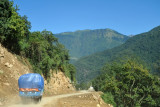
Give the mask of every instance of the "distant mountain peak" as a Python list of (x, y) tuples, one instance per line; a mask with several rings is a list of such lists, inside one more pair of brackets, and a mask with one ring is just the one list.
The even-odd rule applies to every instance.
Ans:
[(99, 52), (104, 50), (109, 49), (124, 43), (129, 37), (126, 36), (108, 28), (104, 29), (100, 29), (88, 30), (90, 29), (82, 30), (78, 30), (74, 32), (65, 32), (57, 34), (54, 36), (58, 38), (60, 43), (64, 44), (67, 49), (70, 50), (70, 56), (73, 57), (79, 58), (84, 56), (92, 54), (96, 52)]
[(81, 58), (73, 64), (76, 66), (77, 72), (77, 80), (80, 82), (87, 82), (91, 80), (100, 74), (100, 68), (101, 70), (106, 63), (108, 63), (109, 64), (115, 61), (125, 60), (125, 59), (129, 58), (134, 59), (138, 59), (138, 60), (143, 62), (144, 66), (149, 67), (147, 68), (151, 70), (151, 72), (158, 73), (160, 76), (160, 68), (159, 70), (160, 64), (160, 26), (158, 26), (147, 32), (139, 34), (129, 38), (126, 42), (121, 45), (118, 46), (111, 49), (107, 49), (101, 52), (96, 52), (98, 53), (94, 54)]
[(160, 25), (150, 30), (151, 32), (154, 31), (158, 31), (156, 30), (160, 31)]
[[(113, 32), (118, 33), (118, 32), (109, 28), (106, 28), (102, 29), (86, 29), (82, 30), (70, 31), (59, 33), (55, 34), (57, 35), (60, 34), (64, 34), (64, 35), (72, 33), (86, 32), (99, 31)], [(119, 32), (119, 34), (120, 34), (120, 33)]]

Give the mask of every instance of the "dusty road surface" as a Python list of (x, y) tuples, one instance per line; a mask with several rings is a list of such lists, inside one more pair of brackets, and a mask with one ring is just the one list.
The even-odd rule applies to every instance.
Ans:
[[(56, 107), (113, 107), (112, 105), (108, 104), (107, 104), (102, 100), (100, 95), (103, 93), (99, 92), (90, 92), (92, 93), (88, 93), (80, 95), (76, 95), (63, 98), (59, 99), (57, 103), (56, 102)], [(53, 107), (49, 105), (47, 106), (44, 107)]]
[[(68, 94), (59, 95), (48, 97), (43, 97), (41, 102), (37, 104), (29, 103), (31, 104), (23, 104), (19, 101), (13, 101), (14, 103), (7, 106), (7, 105), (4, 107), (59, 107), (56, 105), (58, 100), (62, 98), (71, 97), (72, 96), (86, 94), (91, 93), (86, 91), (82, 91), (80, 92)], [(15, 98), (14, 100), (16, 100)]]

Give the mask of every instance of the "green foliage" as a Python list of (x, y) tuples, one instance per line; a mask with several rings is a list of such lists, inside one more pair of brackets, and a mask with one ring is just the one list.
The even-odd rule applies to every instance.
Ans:
[(13, 8), (13, 3), (8, 0), (1, 0), (0, 3), (0, 40), (1, 44), (7, 48), (12, 52), (23, 57), (28, 58), (33, 68), (34, 72), (38, 73), (43, 74), (46, 79), (49, 80), (53, 71), (58, 71), (60, 70), (66, 74), (66, 76), (70, 77), (71, 81), (72, 81), (76, 82), (75, 77), (75, 70), (74, 66), (69, 63), (69, 59), (68, 50), (66, 50), (64, 46), (58, 42), (58, 39), (54, 37), (52, 32), (44, 30), (45, 31), (39, 32), (40, 31), (34, 32), (30, 32), (31, 24), (27, 19), (27, 16), (20, 16), (17, 11), (18, 10), (17, 6)]
[(92, 83), (90, 82), (86, 83), (80, 83), (76, 84), (76, 89), (79, 90), (88, 90)]
[[(96, 90), (100, 90), (104, 92), (105, 93), (111, 93), (114, 97), (114, 101), (118, 107), (127, 107), (125, 106), (133, 107), (137, 106), (148, 107), (158, 106), (160, 103), (160, 83), (159, 79), (155, 76), (151, 75), (142, 65), (132, 60), (133, 61), (129, 60), (125, 62), (127, 63), (113, 63), (111, 66), (107, 65), (103, 68), (104, 74), (100, 76), (94, 81), (93, 82), (93, 86), (94, 86)], [(104, 94), (103, 98), (105, 99), (109, 96), (105, 96)]]
[(57, 70), (59, 70), (63, 71), (66, 75), (66, 76), (70, 77), (72, 81), (75, 81), (75, 67), (70, 64), (69, 63), (69, 59), (68, 52), (64, 47), (62, 44), (58, 43), (58, 39), (53, 36), (52, 32), (44, 30), (45, 31), (39, 32), (32, 32), (28, 40), (27, 45), (24, 50), (25, 52), (25, 56), (30, 59), (30, 61), (34, 66), (34, 71), (40, 73), (42, 73), (47, 80), (47, 78), (49, 79), (53, 70), (59, 71)]
[(101, 96), (104, 101), (108, 104), (110, 104), (114, 106), (115, 107), (116, 107), (116, 103), (114, 101), (114, 97), (111, 92), (107, 92), (105, 93)]
[(69, 76), (67, 76), (71, 78), (71, 81), (73, 81), (75, 85), (76, 83), (76, 78), (75, 77), (76, 71), (75, 67), (71, 64), (68, 65), (69, 72)]
[(96, 30), (84, 30), (73, 32), (68, 32), (57, 34), (55, 34), (55, 38), (56, 37), (59, 39), (60, 43), (64, 44), (66, 48), (70, 50), (70, 56), (73, 58), (70, 60), (74, 61), (79, 58), (83, 56), (86, 56), (92, 54), (96, 52), (99, 52), (108, 49), (110, 49), (121, 44), (125, 42), (129, 37), (128, 37), (117, 32), (109, 29), (98, 29)]
[(8, 28), (9, 21), (8, 20), (12, 15), (12, 4), (7, 0), (1, 0), (0, 3), (0, 40), (1, 42), (4, 41), (5, 37), (5, 33), (8, 33), (9, 31), (6, 32), (7, 26)]
[(144, 33), (131, 37), (123, 44), (114, 48), (100, 52), (95, 54), (89, 55), (91, 56), (84, 57), (80, 59), (76, 62), (73, 64), (76, 66), (77, 72), (77, 80), (81, 82), (83, 82), (91, 80), (101, 73), (100, 72), (100, 70), (106, 63), (110, 63), (115, 60), (124, 59), (127, 57), (136, 58), (134, 57), (138, 58), (137, 57), (144, 62), (148, 69), (150, 69), (153, 74), (153, 72), (160, 75), (160, 52), (157, 50), (160, 50), (160, 26), (159, 26), (148, 32)]
[(1, 15), (0, 20), (0, 42), (7, 48), (18, 55), (21, 50), (21, 42), (23, 39), (28, 33), (27, 30), (29, 29), (27, 28), (28, 24), (25, 19), (27, 19), (22, 17), (17, 13), (17, 9), (14, 7), (13, 6), (13, 2), (11, 2), (7, 0), (1, 0), (0, 3), (0, 7), (1, 5), (0, 10), (1, 12), (0, 17)]

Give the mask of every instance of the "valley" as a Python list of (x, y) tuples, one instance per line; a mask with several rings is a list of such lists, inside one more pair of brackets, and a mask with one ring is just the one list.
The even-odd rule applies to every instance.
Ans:
[[(85, 1), (81, 0), (74, 1), (63, 1), (57, 0), (39, 1), (39, 2), (32, 0), (0, 0), (0, 107), (52, 107), (160, 107), (160, 28), (159, 21), (160, 17), (159, 12), (159, 1), (152, 2), (150, 1), (142, 1), (136, 0), (128, 2), (129, 1), (97, 1), (89, 0)], [(19, 9), (19, 3), (21, 7), (23, 9)]]
[(159, 73), (160, 59), (159, 53), (160, 47), (160, 34), (159, 29), (160, 31), (160, 26), (159, 26), (155, 28), (154, 28), (148, 32), (140, 34), (134, 36), (129, 38), (124, 44), (118, 46), (111, 49), (106, 50), (102, 52), (98, 52), (94, 54), (84, 57), (81, 58), (76, 62), (73, 64), (76, 66), (77, 70), (77, 80), (81, 82), (92, 80), (94, 78), (98, 75), (102, 73), (100, 72), (103, 66), (107, 63), (111, 63), (115, 61), (116, 62), (120, 62), (120, 60), (135, 59), (142, 63), (144, 66), (151, 70), (152, 73)]

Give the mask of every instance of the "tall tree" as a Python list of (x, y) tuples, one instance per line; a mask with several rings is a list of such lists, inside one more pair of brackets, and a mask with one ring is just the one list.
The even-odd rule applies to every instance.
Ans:
[(13, 7), (13, 2), (11, 2), (8, 0), (4, 0), (0, 1), (0, 17), (1, 15), (0, 20), (0, 42), (7, 48), (13, 52), (17, 54), (20, 54), (21, 48), (22, 50), (21, 46), (24, 42), (23, 39), (29, 34), (30, 24), (27, 20), (26, 16), (22, 17), (18, 14), (17, 10), (18, 10), (17, 8)]
[(12, 15), (12, 4), (7, 0), (1, 0), (0, 3), (0, 42), (3, 42), (5, 39), (5, 35), (8, 33), (10, 32), (8, 31), (7, 30), (9, 24), (8, 21), (9, 19)]
[(120, 107), (128, 107), (126, 106), (133, 107), (138, 106), (147, 107), (145, 106), (149, 107), (158, 106), (160, 103), (160, 82), (157, 77), (153, 76), (154, 75), (149, 74), (148, 70), (144, 69), (144, 67), (140, 64), (130, 60), (123, 64), (114, 63), (110, 66), (108, 66), (108, 65), (104, 67), (104, 71), (106, 72), (105, 76), (104, 73), (102, 76), (97, 78), (93, 83), (96, 89), (100, 90), (106, 93), (106, 96), (109, 92), (110, 93), (114, 96), (114, 101), (115, 101), (117, 106)]

